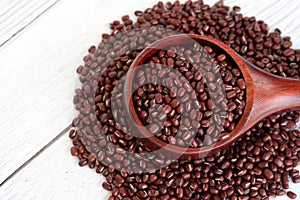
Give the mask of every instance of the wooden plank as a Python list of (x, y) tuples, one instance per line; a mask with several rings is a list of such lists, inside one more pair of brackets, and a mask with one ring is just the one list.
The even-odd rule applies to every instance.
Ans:
[(0, 46), (9, 40), (23, 29), (29, 24), (31, 23), (38, 17), (57, 2), (59, 0), (14, 0), (12, 1), (6, 0), (0, 2)]
[(107, 199), (109, 193), (101, 188), (101, 184), (105, 180), (102, 175), (98, 175), (87, 167), (79, 168), (77, 158), (71, 156), (67, 153), (62, 152), (69, 152), (70, 146), (70, 140), (64, 135), (62, 138), (48, 149), (40, 156), (32, 162), (19, 174), (15, 177), (17, 181), (13, 181), (8, 184), (6, 184), (0, 188), (0, 199), (3, 200), (58, 200), (65, 200), (84, 199), (88, 200), (101, 199)]
[(91, 0), (88, 2), (80, 0), (62, 0), (40, 18), (31, 26), (0, 49), (0, 85), (1, 89), (0, 94), (1, 99), (0, 134), (1, 141), (0, 152), (0, 184), (14, 172), (71, 123), (73, 116), (72, 98), (75, 87), (76, 75), (76, 69), (78, 65), (82, 63), (82, 59), (90, 45), (99, 43), (100, 39), (100, 33), (109, 31), (108, 24), (114, 19), (119, 19), (122, 13), (133, 13), (134, 8), (145, 8), (152, 5), (157, 0), (131, 0), (127, 7), (120, 6), (122, 2), (118, 0), (105, 1)]
[[(96, 174), (96, 172), (87, 167), (78, 167), (78, 158), (70, 156), (69, 150), (71, 146), (70, 139), (64, 134), (61, 139), (55, 143), (37, 158), (33, 161), (12, 179), (5, 184), (0, 189), (0, 200), (72, 200), (76, 199), (93, 200), (97, 199), (101, 200), (108, 199), (110, 193), (102, 188), (101, 186), (105, 179), (102, 175)], [(290, 189), (298, 194), (298, 200), (300, 199), (300, 190), (299, 185), (291, 184)], [(287, 200), (286, 196), (276, 198), (276, 200)]]

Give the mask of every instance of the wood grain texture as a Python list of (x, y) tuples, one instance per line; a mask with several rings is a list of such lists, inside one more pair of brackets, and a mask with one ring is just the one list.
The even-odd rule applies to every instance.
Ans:
[[(88, 4), (88, 3), (78, 0), (70, 1), (65, 0), (59, 3), (37, 21), (33, 26), (26, 30), (18, 37), (0, 49), (0, 84), (1, 88), (0, 95), (1, 97), (0, 136), (2, 144), (0, 148), (0, 182), (1, 182), (50, 141), (61, 131), (69, 125), (73, 116), (72, 99), (76, 76), (75, 69), (80, 63), (90, 44), (96, 43), (100, 38), (99, 33), (106, 31), (105, 26), (98, 26), (99, 23), (105, 23), (105, 21), (91, 20), (100, 17), (100, 19), (105, 19), (105, 13), (101, 12), (103, 7), (101, 1), (96, 0)], [(72, 10), (72, 12), (66, 12), (66, 10)]]
[[(0, 49), (0, 94), (1, 98), (0, 117), (0, 135), (2, 144), (0, 148), (0, 182), (1, 182), (49, 142), (62, 130), (69, 124), (73, 116), (72, 102), (73, 90), (75, 83), (75, 68), (81, 63), (81, 59), (90, 45), (99, 43), (100, 33), (108, 31), (107, 26), (111, 20), (119, 18), (124, 14), (131, 13), (136, 9), (143, 9), (153, 4), (157, 0), (135, 0), (127, 1), (127, 6), (120, 0), (105, 1), (101, 0), (90, 0), (86, 1), (76, 0), (62, 0), (52, 8), (21, 34)], [(71, 141), (64, 135), (58, 142), (54, 144), (15, 176), (6, 182), (0, 189), (0, 200), (26, 200), (41, 199), (45, 200), (76, 199), (107, 199), (107, 194), (100, 186), (104, 178), (88, 168), (81, 168), (77, 166), (77, 159), (70, 156), (69, 149)], [(226, 4), (232, 5), (237, 4), (241, 6), (244, 14), (250, 16), (255, 15), (257, 19), (265, 19), (271, 28), (278, 27), (283, 30), (283, 35), (291, 35), (296, 48), (300, 48), (300, 22), (296, 11), (300, 4), (299, 0), (271, 0), (261, 1), (225, 0)], [(298, 193), (298, 199), (300, 199), (300, 191), (299, 186), (293, 186)], [(206, 1), (210, 4), (216, 0)], [(287, 199), (285, 197), (276, 199)]]
[(0, 46), (9, 40), (17, 34), (22, 30), (29, 24), (31, 23), (43, 13), (57, 2), (59, 0), (4, 0), (0, 2)]
[[(124, 116), (132, 126), (130, 128), (134, 133), (139, 133), (141, 138), (146, 138), (144, 145), (153, 151), (160, 149), (160, 153), (172, 160), (172, 159), (187, 160), (192, 159), (197, 160), (217, 153), (227, 148), (239, 139), (257, 123), (271, 114), (290, 109), (300, 109), (300, 80), (275, 76), (262, 70), (255, 66), (239, 55), (232, 49), (221, 41), (205, 36), (194, 34), (177, 34), (162, 39), (150, 45), (145, 49), (136, 57), (127, 73), (127, 77), (124, 90)], [(242, 115), (236, 126), (230, 133), (228, 138), (219, 141), (210, 145), (198, 148), (183, 148), (176, 145), (169, 145), (162, 140), (156, 137), (147, 129), (143, 125), (135, 108), (134, 101), (131, 97), (136, 87), (134, 87), (136, 75), (141, 66), (154, 56), (158, 54), (161, 49), (168, 49), (173, 46), (180, 46), (184, 45), (190, 47), (194, 45), (196, 40), (200, 46), (213, 46), (219, 48), (214, 50), (231, 58), (238, 67), (243, 75), (246, 87), (246, 96), (245, 107)]]
[[(65, 134), (60, 140), (55, 143), (41, 155), (33, 161), (16, 176), (1, 187), (0, 188), (0, 199), (3, 200), (76, 200), (74, 199), (83, 200), (103, 200), (108, 199), (110, 193), (102, 188), (102, 184), (105, 180), (105, 178), (87, 167), (79, 167), (77, 158), (70, 155), (69, 150), (71, 146), (70, 140)], [(300, 200), (300, 193), (299, 184), (290, 184), (290, 190), (296, 192), (298, 196), (297, 200)], [(277, 197), (276, 200), (288, 200), (287, 196)]]
[(0, 48), (0, 85), (1, 89), (0, 94), (1, 99), (0, 116), (0, 136), (2, 144), (0, 147), (0, 184), (14, 172), (71, 123), (73, 116), (72, 98), (74, 93), (76, 78), (76, 67), (82, 63), (82, 59), (90, 45), (99, 43), (101, 37), (101, 33), (109, 31), (108, 26), (113, 19), (120, 19), (123, 13), (133, 13), (135, 8), (145, 8), (150, 6), (156, 2), (156, 0), (131, 0), (127, 7), (120, 6), (121, 0), (115, 0), (106, 1), (102, 0), (91, 0), (87, 1), (75, 0), (61, 0), (31, 26), (5, 45)]
[[(22, 172), (16, 176), (16, 180), (4, 185), (0, 189), (0, 199), (3, 200), (60, 200), (72, 200), (77, 199), (79, 200), (106, 199), (109, 194), (108, 191), (101, 189), (101, 185), (104, 180), (101, 175), (97, 174), (92, 170), (87, 167), (79, 168), (77, 158), (70, 156), (69, 151), (71, 144), (69, 139), (63, 136), (62, 138), (48, 149), (41, 155), (27, 166)], [(63, 155), (62, 152), (68, 152)]]

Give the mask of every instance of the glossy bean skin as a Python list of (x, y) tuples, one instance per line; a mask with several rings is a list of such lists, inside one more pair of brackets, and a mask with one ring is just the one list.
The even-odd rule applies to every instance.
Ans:
[[(282, 190), (289, 187), (289, 176), (296, 183), (300, 183), (299, 172), (293, 168), (299, 161), (300, 133), (291, 129), (300, 117), (298, 112), (288, 112), (271, 115), (257, 124), (240, 140), (224, 151), (212, 156), (200, 160), (184, 161), (176, 161), (169, 165), (157, 170), (140, 174), (132, 174), (127, 171), (119, 171), (103, 163), (121, 163), (127, 167), (130, 162), (124, 155), (124, 151), (139, 152), (147, 152), (147, 150), (137, 138), (126, 135), (114, 121), (112, 116), (111, 107), (114, 103), (118, 107), (122, 106), (120, 99), (111, 100), (110, 95), (116, 84), (127, 71), (140, 50), (126, 52), (127, 47), (145, 47), (145, 37), (126, 36), (116, 40), (115, 36), (123, 30), (129, 31), (135, 28), (145, 28), (159, 25), (183, 33), (195, 33), (216, 38), (224, 42), (249, 61), (264, 70), (283, 77), (299, 78), (299, 70), (300, 52), (291, 48), (292, 42), (290, 37), (282, 37), (279, 29), (269, 32), (267, 24), (252, 17), (241, 16), (239, 7), (234, 7), (232, 12), (220, 2), (213, 6), (204, 5), (201, 1), (193, 2), (188, 1), (181, 4), (177, 2), (164, 4), (161, 2), (144, 11), (136, 11), (137, 20), (131, 20), (127, 15), (123, 15), (122, 22), (117, 20), (110, 24), (111, 33), (102, 35), (103, 45), (89, 47), (89, 54), (84, 57), (84, 64), (76, 69), (83, 87), (76, 90), (73, 102), (78, 113), (72, 124), (76, 129), (72, 130), (69, 135), (73, 143), (71, 154), (78, 157), (80, 166), (87, 165), (106, 177), (106, 182), (102, 186), (113, 193), (109, 199), (145, 199), (149, 198), (172, 199), (184, 198), (189, 199), (262, 199), (266, 200), (270, 197), (283, 194)], [(229, 83), (225, 88), (228, 99), (235, 100), (228, 103), (230, 112), (234, 112), (238, 106), (243, 106), (243, 98), (239, 99), (235, 96), (246, 87), (238, 70), (231, 69), (229, 73), (224, 73), (222, 77)], [(182, 112), (176, 102), (171, 103), (174, 96), (169, 90), (169, 99), (158, 94), (155, 100), (161, 103), (166, 102), (172, 107), (165, 110), (159, 119), (163, 120), (165, 115), (173, 119), (168, 122), (170, 126), (176, 126), (176, 115)], [(159, 54), (158, 58), (169, 57), (163, 62), (170, 67), (180, 66), (182, 62), (175, 59), (176, 55), (170, 52)], [(189, 98), (187, 90), (181, 82), (177, 80), (176, 85), (180, 87), (175, 93), (184, 99)], [(122, 56), (110, 65), (105, 63), (107, 59), (106, 55), (112, 55), (119, 51)], [(240, 113), (235, 113), (227, 116), (226, 127), (234, 128), (232, 124)], [(149, 43), (156, 41), (162, 37), (162, 32), (160, 30), (147, 32), (153, 39)], [(202, 77), (200, 73), (191, 74), (187, 73), (185, 77), (195, 82), (200, 81)], [(202, 101), (206, 101), (209, 95), (204, 93), (205, 87), (195, 84), (196, 89), (201, 92)], [(216, 57), (222, 67), (229, 68), (221, 54)], [(210, 116), (211, 112), (207, 110), (198, 116), (204, 120)], [(150, 163), (138, 162), (140, 157), (136, 156), (136, 166), (145, 167)], [(97, 72), (104, 69), (103, 76), (92, 76), (93, 72)], [(287, 197), (296, 198), (294, 193), (287, 191)], [(206, 51), (213, 54), (213, 49), (206, 47)], [(148, 113), (141, 113), (141, 117), (148, 118)], [(209, 73), (207, 79), (212, 81), (214, 77)], [(118, 147), (110, 146), (109, 142), (117, 143)], [(155, 163), (161, 163), (163, 159), (156, 158)], [(229, 82), (235, 77), (239, 77), (234, 83)], [(204, 121), (203, 126), (207, 128), (209, 122)], [(195, 118), (195, 114), (190, 113), (189, 118)], [(141, 83), (146, 80), (146, 76), (140, 79)], [(91, 93), (94, 89), (98, 90), (95, 95)], [(87, 130), (89, 134), (83, 134), (83, 130)], [(162, 88), (158, 88), (157, 92), (162, 92)], [(153, 127), (153, 132), (157, 131), (157, 127)], [(202, 145), (200, 141), (194, 145)], [(202, 103), (201, 107), (209, 106)], [(165, 132), (172, 132), (171, 128)], [(103, 130), (103, 135), (98, 133)], [(189, 138), (187, 133), (184, 138)]]

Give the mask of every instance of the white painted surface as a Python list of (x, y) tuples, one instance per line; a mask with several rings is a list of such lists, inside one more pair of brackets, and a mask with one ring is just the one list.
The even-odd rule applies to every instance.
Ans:
[(134, 8), (145, 8), (153, 4), (156, 0), (131, 0), (128, 7), (121, 6), (122, 1), (118, 0), (102, 1), (104, 0), (91, 0), (87, 1), (77, 0), (61, 0), (44, 15), (9, 42), (0, 49), (0, 95), (1, 99), (0, 116), (0, 136), (2, 145), (0, 147), (0, 183), (56, 136), (56, 135), (70, 124), (73, 117), (73, 109), (72, 104), (73, 90), (75, 89), (76, 71), (77, 66), (80, 65), (83, 57), (87, 52), (88, 47), (99, 42), (101, 37), (101, 33), (109, 31), (108, 24), (113, 20), (121, 17), (123, 13), (133, 13)]
[[(101, 33), (108, 31), (107, 27), (109, 22), (137, 9), (142, 10), (152, 5), (157, 0), (131, 0), (126, 2), (119, 0), (106, 1), (102, 0), (62, 0), (58, 3), (16, 37), (0, 49), (0, 95), (1, 99), (0, 116), (0, 136), (1, 140), (0, 153), (0, 183), (50, 141), (71, 122), (73, 116), (72, 103), (73, 90), (76, 76), (75, 70), (90, 45), (98, 43)], [(102, 193), (100, 176), (88, 169), (83, 169), (77, 166), (77, 160), (69, 155), (69, 147), (71, 142), (65, 137), (53, 145), (0, 188), (0, 200), (10, 199), (24, 200), (35, 199), (103, 199), (107, 197)], [(273, 28), (278, 27), (282, 30), (284, 35), (291, 35), (296, 48), (300, 48), (300, 20), (297, 12), (300, 8), (300, 0), (268, 0), (262, 1), (224, 0), (227, 5), (241, 5), (243, 14), (265, 20)], [(204, 1), (210, 4), (216, 0)]]
[[(3, 200), (80, 200), (103, 200), (108, 199), (110, 193), (102, 188), (102, 184), (105, 180), (105, 178), (87, 167), (78, 167), (78, 158), (70, 156), (69, 150), (71, 146), (70, 140), (64, 135), (60, 140), (55, 143), (42, 154), (34, 160), (12, 179), (5, 184), (0, 189), (0, 199)], [(291, 184), (290, 189), (297, 192), (298, 196), (298, 200), (300, 199), (300, 192), (299, 185)], [(276, 200), (287, 200), (286, 196), (276, 198)]]
[(103, 20), (101, 1), (94, 0), (90, 5), (84, 1), (76, 0), (69, 1), (65, 0), (60, 2), (14, 39), (0, 49), (0, 85), (1, 89), (0, 94), (1, 98), (0, 135), (1, 141), (3, 145), (0, 148), (0, 182), (1, 182), (38, 151), (70, 124), (73, 116), (72, 99), (76, 76), (75, 69), (81, 62), (82, 58), (90, 44), (96, 43), (99, 38), (99, 33), (104, 32), (103, 26), (96, 26), (100, 22), (91, 19), (99, 18)]
[(58, 1), (59, 0), (2, 0), (0, 3), (0, 45), (8, 40), (25, 27), (41, 14)]
[[(69, 150), (71, 146), (70, 139), (64, 136), (41, 155), (33, 161), (19, 174), (15, 178), (15, 179), (3, 185), (0, 189), (0, 199), (3, 200), (76, 200), (74, 199), (83, 200), (105, 199), (110, 194), (102, 189), (101, 185), (104, 180), (103, 177), (87, 167), (81, 168), (78, 165), (78, 159), (69, 155)], [(66, 152), (68, 153), (61, 153)]]

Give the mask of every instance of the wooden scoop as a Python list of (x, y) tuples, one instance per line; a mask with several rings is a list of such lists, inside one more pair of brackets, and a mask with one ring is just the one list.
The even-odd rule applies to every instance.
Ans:
[[(181, 159), (198, 159), (213, 154), (217, 153), (232, 144), (244, 134), (249, 129), (258, 122), (269, 115), (277, 112), (289, 109), (296, 109), (300, 108), (300, 80), (285, 78), (273, 75), (264, 71), (253, 65), (244, 59), (228, 46), (218, 40), (203, 36), (191, 34), (181, 34), (164, 38), (152, 44), (141, 52), (134, 61), (129, 70), (126, 78), (124, 94), (125, 106), (125, 112), (127, 111), (129, 115), (129, 120), (132, 120), (132, 126), (133, 130), (142, 136), (145, 145), (152, 150), (163, 149), (167, 156), (171, 155), (173, 158), (177, 156)], [(233, 62), (240, 68), (246, 84), (246, 104), (242, 115), (234, 130), (225, 138), (211, 145), (198, 148), (184, 148), (168, 144), (153, 135), (144, 127), (135, 110), (131, 95), (133, 94), (132, 90), (132, 86), (135, 73), (139, 66), (143, 64), (161, 49), (167, 49), (168, 47), (187, 44), (192, 42), (196, 42), (204, 46), (211, 46), (215, 51), (222, 50), (227, 56), (232, 58)]]

